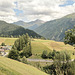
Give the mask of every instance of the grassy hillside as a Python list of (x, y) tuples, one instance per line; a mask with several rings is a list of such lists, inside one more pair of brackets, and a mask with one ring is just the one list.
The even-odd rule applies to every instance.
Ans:
[[(40, 39), (35, 39), (34, 41), (32, 41), (32, 45), (36, 45), (37, 44), (37, 49), (38, 47), (41, 48), (41, 47), (43, 48), (43, 47), (48, 47), (46, 48), (47, 50), (50, 49), (53, 50), (54, 48), (55, 50), (60, 51), (60, 50), (74, 50), (74, 47), (70, 45), (66, 45), (63, 42), (57, 42), (52, 40), (40, 40)], [(43, 44), (43, 47), (42, 46), (40, 47), (39, 45)], [(38, 44), (37, 43), (38, 43)], [(44, 48), (45, 49), (45, 48)]]
[(30, 35), (28, 36), (36, 37), (34, 36), (38, 37), (42, 37), (33, 31), (28, 29), (24, 29), (23, 27), (11, 24), (7, 23), (4, 21), (0, 21), (0, 36), (4, 36), (2, 35), (8, 36), (6, 35), (12, 36), (10, 35), (17, 36), (22, 35), (28, 33)]
[[(41, 39), (35, 39), (33, 41), (31, 41), (31, 44), (32, 44), (32, 50), (34, 54), (36, 52), (36, 53), (42, 53), (43, 50), (46, 50), (49, 51), (49, 50), (52, 50), (54, 49), (58, 51), (61, 51), (61, 50), (74, 50), (74, 47), (70, 45), (68, 45), (68, 44), (66, 45), (62, 42), (53, 41), (53, 40), (41, 40)], [(4, 42), (6, 45), (13, 45), (16, 39), (18, 39), (18, 38), (2, 38), (2, 37), (0, 37), (0, 44), (3, 42)], [(36, 51), (37, 51), (37, 52)]]
[(0, 45), (2, 42), (5, 43), (7, 45), (13, 45), (14, 43), (18, 38), (8, 38), (0, 37)]
[[(67, 51), (71, 53), (71, 55), (74, 51), (75, 53), (74, 47), (70, 45), (66, 45), (62, 42), (58, 42), (51, 40), (45, 40), (37, 39), (33, 39), (35, 40), (31, 41), (32, 49), (32, 54), (33, 54), (31, 58), (40, 58), (40, 56), (44, 50), (47, 50), (49, 52), (54, 49), (58, 51)], [(6, 45), (13, 45), (15, 40), (19, 38), (0, 38), (0, 45), (3, 41)], [(72, 55), (72, 58), (75, 58), (75, 56)]]
[(2, 57), (0, 55), (0, 75), (48, 75), (46, 74), (45, 73), (41, 71), (36, 68), (32, 67), (33, 66), (27, 65), (22, 63), (8, 58)]
[(75, 24), (75, 13), (71, 14), (62, 18), (51, 21), (49, 21), (45, 23), (39, 27), (35, 29), (35, 31), (46, 38), (49, 38), (50, 40), (63, 41), (65, 35), (65, 31), (67, 31), (69, 29), (73, 28)]

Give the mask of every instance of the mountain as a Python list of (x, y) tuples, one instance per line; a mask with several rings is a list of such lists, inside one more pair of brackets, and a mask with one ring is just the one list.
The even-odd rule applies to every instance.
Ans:
[(29, 22), (19, 21), (13, 23), (13, 24), (21, 26), (25, 28), (27, 28), (33, 30), (40, 26), (44, 23), (46, 23), (44, 21), (37, 19), (37, 20)]
[(20, 20), (21, 21), (14, 22), (13, 24), (24, 27), (25, 28), (27, 28), (31, 26), (31, 25), (25, 22)]
[(47, 74), (43, 72), (32, 66), (19, 62), (15, 60), (10, 59), (5, 57), (1, 57), (0, 55), (0, 75), (47, 75)]
[(37, 32), (37, 33), (45, 37), (46, 38), (53, 40), (59, 41), (63, 41), (63, 39), (65, 35), (65, 31), (67, 31), (69, 29), (73, 28), (75, 24), (75, 13), (71, 14), (70, 14), (62, 18), (50, 21), (47, 22), (43, 24), (34, 30)]
[(23, 28), (23, 27), (12, 24), (7, 23), (4, 21), (0, 21), (0, 35), (6, 35), (4, 36), (9, 35), (9, 36), (12, 35), (14, 36), (21, 35), (28, 33), (30, 35), (28, 36), (36, 37), (34, 36), (38, 37), (42, 37), (33, 31), (28, 29)]
[(32, 30), (33, 30), (40, 26), (44, 23), (46, 23), (44, 21), (37, 19), (37, 20), (29, 22), (28, 24), (32, 25), (29, 27), (28, 28)]

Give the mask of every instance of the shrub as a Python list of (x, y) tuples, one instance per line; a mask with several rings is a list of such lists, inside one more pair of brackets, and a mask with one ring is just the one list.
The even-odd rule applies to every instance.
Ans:
[(26, 64), (27, 64), (27, 60), (25, 56), (24, 56), (21, 61), (22, 62)]
[(46, 59), (48, 57), (47, 54), (48, 56), (47, 52), (48, 51), (43, 51), (43, 52), (41, 57)]
[(20, 53), (16, 50), (11, 50), (9, 53), (8, 58), (15, 59), (13, 60), (18, 60), (19, 54)]
[(48, 57), (50, 60), (52, 57), (52, 52), (49, 52)]
[(2, 43), (1, 46), (6, 46), (5, 43)]

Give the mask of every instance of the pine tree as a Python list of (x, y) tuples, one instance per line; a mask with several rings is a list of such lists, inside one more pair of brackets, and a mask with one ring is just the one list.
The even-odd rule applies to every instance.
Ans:
[(14, 50), (20, 51), (20, 57), (24, 57), (22, 56), (28, 57), (32, 55), (31, 46), (31, 41), (28, 34), (26, 32), (26, 35), (23, 35), (19, 37), (20, 38), (16, 40), (12, 48)]
[(18, 50), (11, 50), (9, 53), (8, 58), (9, 58), (13, 59), (18, 60), (19, 53)]

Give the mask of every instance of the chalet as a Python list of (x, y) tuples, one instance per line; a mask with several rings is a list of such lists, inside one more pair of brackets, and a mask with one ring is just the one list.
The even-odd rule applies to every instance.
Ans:
[(3, 56), (6, 54), (5, 50), (4, 49), (0, 49), (0, 55)]
[(10, 50), (10, 47), (8, 46), (0, 46), (0, 49), (9, 50)]

